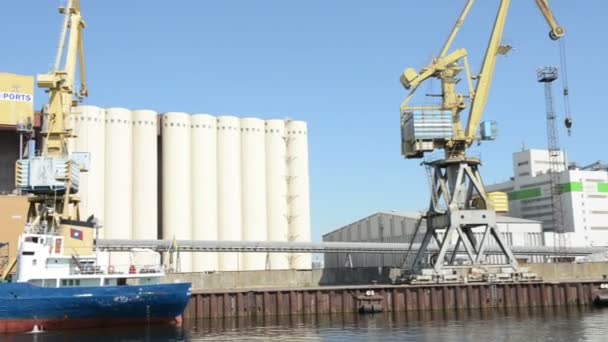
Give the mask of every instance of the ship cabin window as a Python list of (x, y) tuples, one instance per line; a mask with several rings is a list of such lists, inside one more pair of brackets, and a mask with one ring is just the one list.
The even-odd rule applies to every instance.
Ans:
[(32, 260), (32, 265), (35, 266), (37, 265), (37, 260), (35, 259)]
[(32, 279), (27, 282), (30, 283), (30, 284), (42, 287), (56, 287), (57, 284), (55, 279)]
[(43, 244), (45, 239), (34, 236), (28, 236), (24, 238), (25, 242), (30, 242)]
[(34, 252), (32, 251), (24, 251), (23, 250), (22, 255), (26, 256), (30, 256), (34, 255)]
[(80, 279), (62, 279), (61, 282), (61, 286), (63, 287), (67, 287), (80, 286)]

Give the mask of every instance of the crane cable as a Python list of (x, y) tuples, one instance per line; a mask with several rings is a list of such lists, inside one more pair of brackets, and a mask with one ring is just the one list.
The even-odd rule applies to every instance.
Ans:
[(569, 92), (568, 83), (567, 69), (566, 54), (566, 50), (565, 37), (559, 41), (560, 65), (562, 72), (563, 97), (564, 101), (564, 114), (565, 118), (564, 120), (564, 124), (567, 129), (568, 135), (570, 137), (571, 133), (572, 122), (573, 123), (570, 110)]

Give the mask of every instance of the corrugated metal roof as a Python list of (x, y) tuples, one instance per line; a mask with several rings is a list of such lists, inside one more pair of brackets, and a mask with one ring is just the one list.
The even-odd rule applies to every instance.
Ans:
[[(325, 237), (340, 231), (354, 224), (375, 216), (380, 215), (391, 215), (397, 217), (413, 219), (418, 220), (421, 216), (421, 212), (410, 212), (388, 211), (380, 211), (360, 219), (352, 222), (325, 234), (321, 237)], [(541, 223), (541, 221), (538, 221), (526, 219), (507, 216), (501, 215), (497, 215), (497, 223), (508, 224), (514, 224), (518, 223), (523, 224), (528, 224)]]
[(324, 237), (336, 233), (352, 225), (363, 221), (376, 216), (381, 215), (390, 215), (403, 218), (407, 218), (416, 220), (421, 217), (421, 212), (411, 212), (389, 211), (380, 211), (357, 220), (351, 222), (339, 228), (333, 230), (321, 236)]

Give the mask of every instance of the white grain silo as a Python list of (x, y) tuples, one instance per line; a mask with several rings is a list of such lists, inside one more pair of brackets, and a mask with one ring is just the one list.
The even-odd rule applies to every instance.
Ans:
[[(81, 219), (85, 220), (91, 215), (97, 217), (103, 225), (104, 219), (104, 195), (105, 191), (104, 184), (105, 162), (105, 110), (101, 108), (93, 106), (77, 106), (70, 117), (71, 121), (71, 126), (76, 137), (73, 139), (72, 152), (86, 152), (90, 153), (90, 162), (88, 170), (80, 175), (79, 183), (80, 181), (79, 195), (81, 199), (80, 212)], [(99, 230), (99, 237), (103, 238), (104, 229)]]
[[(219, 116), (217, 126), (218, 134), (218, 238), (222, 241), (242, 241), (241, 177), (241, 158), (240, 123), (238, 118), (231, 116)], [(236, 271), (240, 269), (241, 262), (240, 253), (221, 253), (219, 256), (219, 271)]]
[(149, 110), (136, 110), (132, 112), (133, 128), (133, 201), (132, 228), (132, 235), (133, 239), (158, 239), (158, 210), (157, 195), (158, 191), (157, 166), (157, 112)]
[[(163, 199), (162, 208), (162, 239), (191, 240), (191, 191), (190, 176), (191, 172), (190, 165), (190, 115), (185, 113), (169, 112), (162, 115), (162, 195)], [(188, 253), (180, 253), (180, 264), (176, 266), (176, 271), (191, 272), (192, 256)]]
[[(288, 164), (289, 180), (288, 184), (289, 202), (289, 241), (309, 242), (311, 237), (310, 228), (310, 209), (308, 157), (307, 126), (305, 122), (301, 121), (288, 121), (286, 125), (287, 136)], [(307, 253), (304, 254), (292, 254), (290, 262), (291, 268), (298, 269), (311, 269), (311, 255)]]
[[(255, 118), (244, 118), (240, 120), (241, 146), (241, 168), (242, 190), (242, 239), (246, 241), (267, 241), (267, 235), (266, 179), (265, 146), (265, 125), (263, 120)], [(243, 253), (243, 257), (242, 270), (262, 270), (266, 268), (266, 253)]]
[[(217, 117), (205, 114), (196, 114), (191, 116), (191, 163), (192, 213), (192, 237), (195, 240), (218, 241), (218, 186), (217, 163)], [(193, 253), (193, 272), (218, 270), (218, 254), (214, 252), (207, 253)]]
[[(266, 173), (267, 218), (268, 228), (267, 241), (287, 241), (289, 232), (288, 217), (288, 209), (287, 198), (288, 194), (287, 185), (287, 167), (286, 162), (287, 154), (285, 136), (285, 120), (267, 120), (265, 124)], [(270, 265), (271, 269), (289, 269), (288, 254), (282, 253), (270, 253)]]
[[(122, 108), (109, 108), (106, 110), (105, 127), (105, 208), (103, 229), (105, 239), (131, 239), (132, 213), (132, 124), (132, 116), (130, 110)], [(127, 271), (129, 262), (128, 254), (120, 253), (112, 253), (110, 262), (115, 265), (116, 271)]]

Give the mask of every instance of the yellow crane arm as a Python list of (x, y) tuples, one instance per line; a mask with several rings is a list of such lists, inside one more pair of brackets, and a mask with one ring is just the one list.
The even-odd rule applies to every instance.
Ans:
[(463, 10), (458, 20), (454, 26), (447, 40), (446, 41), (440, 54), (440, 58), (445, 56), (449, 50), (454, 40), (460, 29), (464, 23), (467, 16), (469, 12), (475, 1), (476, 0), (468, 0), (468, 1)]
[[(487, 103), (490, 88), (495, 69), (498, 54), (504, 53), (501, 43), (502, 36), (510, 4), (510, 0), (502, 0), (495, 22), (494, 28), (487, 49), (481, 72), (478, 78), (475, 94), (471, 107), (465, 132), (465, 135), (469, 144), (475, 140), (478, 127)], [(565, 30), (558, 25), (551, 10), (550, 9), (546, 0), (534, 0), (551, 28), (550, 35), (552, 39), (556, 40), (564, 36)]]
[[(85, 59), (84, 50), (84, 46), (82, 32), (79, 37), (78, 50), (79, 67), (80, 83), (80, 87), (79, 96), (84, 97), (88, 97), (88, 91), (86, 79)], [(83, 25), (84, 28), (84, 22)]]
[(547, 0), (535, 0), (536, 3), (543, 16), (550, 27), (551, 31), (550, 31), (549, 35), (552, 40), (557, 40), (563, 37), (565, 33), (565, 29), (558, 24), (548, 4)]
[(496, 64), (497, 56), (498, 56), (503, 33), (511, 0), (502, 0), (499, 8), (497, 14), (493, 31), (489, 41), (480, 75), (478, 77), (475, 93), (475, 97), (472, 103), (465, 132), (468, 143), (471, 143), (474, 139), (485, 108)]
[(468, 55), (465, 49), (458, 49), (448, 55), (433, 61), (430, 65), (421, 70), (419, 74), (412, 68), (408, 68), (402, 75), (400, 80), (405, 89), (416, 88), (424, 81), (436, 75), (436, 73), (446, 69), (449, 65), (457, 62)]
[[(42, 132), (46, 137), (42, 152), (43, 156), (60, 157), (65, 157), (67, 153), (66, 148), (66, 138), (69, 134), (66, 130), (64, 122), (65, 116), (70, 112), (74, 102), (87, 95), (86, 90), (86, 82), (84, 64), (84, 52), (82, 40), (82, 31), (85, 25), (80, 14), (79, 0), (69, 0), (67, 6), (58, 10), (64, 14), (65, 18), (60, 37), (54, 70), (47, 74), (38, 75), (37, 82), (39, 87), (48, 89), (49, 96), (48, 113), (48, 123), (46, 131)], [(80, 76), (82, 92), (78, 94), (74, 89), (77, 59), (79, 59)], [(63, 70), (59, 69), (63, 58), (65, 51), (65, 64)], [(69, 41), (64, 51), (66, 36), (69, 29)]]

